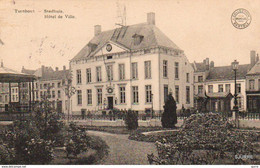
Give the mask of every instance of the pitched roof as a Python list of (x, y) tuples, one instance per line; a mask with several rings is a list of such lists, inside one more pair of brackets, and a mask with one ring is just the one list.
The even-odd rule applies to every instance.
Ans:
[(42, 77), (41, 76), (40, 80), (48, 81), (46, 80), (57, 80), (68, 79), (69, 77), (70, 71), (68, 70), (59, 70), (61, 71), (56, 71), (49, 73), (51, 72), (45, 73), (44, 73)]
[(258, 61), (247, 74), (248, 75), (260, 75), (260, 61)]
[[(216, 67), (210, 68), (209, 73), (209, 74), (206, 79), (208, 81), (228, 80), (230, 80), (234, 79), (234, 71), (233, 71), (231, 66), (218, 66), (220, 67)], [(238, 66), (237, 75), (237, 79), (245, 79), (246, 77), (246, 75), (251, 68), (252, 67), (251, 64), (243, 64), (245, 65), (240, 65)]]
[[(153, 47), (160, 46), (180, 50), (180, 48), (174, 43), (163, 33), (154, 25), (145, 23), (140, 23), (142, 24), (137, 24), (133, 25), (106, 31), (102, 32), (98, 35), (93, 37), (79, 52), (72, 60), (72, 61), (77, 60), (91, 56), (92, 56), (99, 50), (108, 42), (111, 41), (123, 46), (127, 48), (132, 50), (136, 50)], [(132, 39), (134, 34), (136, 34), (140, 35), (144, 37), (142, 41), (139, 45), (133, 45), (133, 41)], [(97, 45), (95, 49), (91, 51), (90, 47), (88, 46), (93, 45)]]
[(212, 98), (226, 98), (228, 96), (234, 96), (229, 92), (216, 92), (212, 93), (207, 93), (207, 97)]
[(23, 67), (22, 71), (20, 72), (32, 75), (36, 72), (36, 70), (32, 70), (26, 69)]
[(207, 70), (206, 65), (206, 64), (202, 62), (200, 63), (196, 63), (195, 60), (193, 64), (195, 72), (205, 72)]

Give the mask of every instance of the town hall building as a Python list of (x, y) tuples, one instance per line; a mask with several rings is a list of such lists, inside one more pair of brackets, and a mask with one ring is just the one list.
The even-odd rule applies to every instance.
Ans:
[(183, 51), (155, 26), (155, 13), (147, 13), (147, 23), (136, 24), (129, 26), (124, 26), (111, 30), (105, 31), (101, 31), (101, 26), (97, 24), (94, 28), (94, 32), (95, 36), (89, 42), (70, 62), (72, 77), (72, 86), (76, 88), (76, 93), (72, 97), (72, 114), (81, 114), (81, 111), (89, 111), (94, 112), (113, 108), (122, 109), (132, 109), (141, 113), (149, 111), (154, 111), (155, 113), (162, 112), (168, 93), (172, 92), (173, 96), (177, 103), (177, 108), (180, 109), (183, 107), (188, 108), (193, 107), (193, 68), (189, 62)]

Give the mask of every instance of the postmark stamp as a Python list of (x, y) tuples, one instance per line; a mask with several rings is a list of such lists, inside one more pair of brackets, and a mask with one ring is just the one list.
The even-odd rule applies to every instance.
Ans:
[(240, 8), (236, 10), (232, 13), (231, 18), (231, 22), (235, 28), (239, 29), (243, 29), (247, 28), (250, 24), (252, 20), (252, 18), (250, 14), (246, 9)]

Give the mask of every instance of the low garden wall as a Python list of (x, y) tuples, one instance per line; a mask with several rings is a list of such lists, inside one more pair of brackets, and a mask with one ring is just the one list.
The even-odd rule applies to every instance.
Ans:
[(242, 128), (260, 128), (260, 120), (259, 119), (257, 120), (258, 119), (254, 120), (241, 120), (240, 118), (239, 123), (239, 127)]
[[(96, 126), (125, 126), (125, 124), (124, 120), (117, 120), (113, 121), (107, 120), (74, 120), (74, 122), (75, 122), (79, 125)], [(161, 128), (161, 121), (157, 119), (152, 119), (150, 120), (138, 120), (138, 125), (142, 127), (155, 127), (160, 126)], [(175, 125), (178, 127), (179, 127), (183, 124), (183, 120), (182, 119), (177, 121), (179, 122)]]

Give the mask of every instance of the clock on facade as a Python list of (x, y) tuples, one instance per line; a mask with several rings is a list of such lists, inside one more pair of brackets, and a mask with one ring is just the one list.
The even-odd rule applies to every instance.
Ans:
[(107, 90), (108, 93), (113, 93), (113, 88), (111, 87), (110, 86)]
[(112, 49), (112, 45), (111, 44), (107, 44), (106, 47), (106, 49), (109, 53)]

